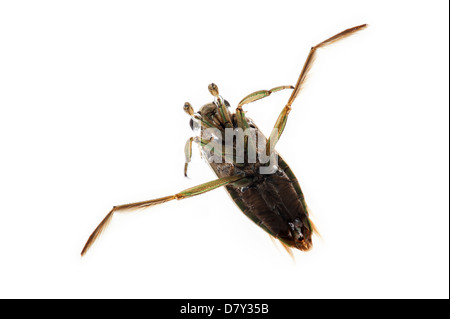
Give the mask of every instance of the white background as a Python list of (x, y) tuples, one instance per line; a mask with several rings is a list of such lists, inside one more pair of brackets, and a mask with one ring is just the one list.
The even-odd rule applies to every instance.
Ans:
[[(448, 1), (15, 1), (2, 1), (0, 11), (0, 298), (449, 298), (448, 145), (448, 35)], [(367, 22), (371, 27), (319, 52), (306, 86), (294, 104), (287, 126), (277, 148), (297, 175), (322, 238), (314, 238), (315, 248), (308, 253), (296, 252), (296, 263), (263, 232), (245, 217), (221, 189), (188, 200), (168, 203), (139, 213), (116, 216), (107, 231), (83, 259), (79, 254), (88, 236), (113, 205), (165, 196), (215, 178), (195, 149), (189, 179), (183, 178), (184, 144), (190, 135), (189, 118), (181, 109), (186, 100), (196, 108), (212, 100), (206, 85), (215, 81), (223, 95), (234, 107), (244, 95), (257, 90), (295, 83), (310, 47), (342, 30)], [(282, 92), (247, 107), (248, 115), (268, 134), (290, 93)]]

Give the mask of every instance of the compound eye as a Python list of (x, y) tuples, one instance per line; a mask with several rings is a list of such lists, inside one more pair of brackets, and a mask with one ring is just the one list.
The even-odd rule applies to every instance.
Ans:
[(200, 124), (196, 119), (191, 118), (189, 124), (192, 131), (196, 134), (200, 134), (201, 125)]

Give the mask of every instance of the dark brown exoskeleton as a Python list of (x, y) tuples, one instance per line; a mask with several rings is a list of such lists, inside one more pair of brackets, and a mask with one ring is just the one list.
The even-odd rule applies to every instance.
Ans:
[[(312, 47), (295, 86), (281, 86), (268, 90), (257, 91), (246, 96), (238, 105), (234, 114), (229, 111), (230, 104), (220, 96), (217, 85), (211, 84), (207, 87), (214, 97), (214, 101), (205, 105), (196, 114), (189, 102), (184, 105), (184, 111), (191, 116), (190, 125), (193, 130), (199, 133), (198, 136), (192, 137), (187, 141), (185, 149), (186, 160), (184, 171), (186, 175), (192, 152), (192, 143), (200, 144), (202, 153), (219, 179), (190, 188), (176, 194), (152, 200), (116, 206), (110, 211), (90, 236), (81, 253), (83, 256), (107, 225), (115, 212), (128, 211), (135, 209), (148, 207), (176, 199), (179, 200), (198, 195), (223, 186), (243, 213), (274, 238), (278, 239), (289, 252), (291, 247), (306, 251), (312, 248), (312, 236), (315, 230), (310, 220), (306, 203), (298, 181), (290, 168), (274, 148), (284, 129), (292, 104), (302, 88), (318, 49), (342, 39), (366, 27), (364, 24), (346, 30)], [(267, 139), (252, 121), (244, 115), (243, 105), (264, 98), (275, 92), (292, 88), (292, 94), (279, 116), (270, 135)]]

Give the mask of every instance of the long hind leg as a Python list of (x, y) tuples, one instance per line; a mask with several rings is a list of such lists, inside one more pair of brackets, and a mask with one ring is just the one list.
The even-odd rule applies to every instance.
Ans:
[(244, 176), (236, 175), (234, 176), (226, 177), (211, 181), (185, 190), (173, 195), (167, 196), (161, 198), (145, 201), (115, 206), (113, 208), (100, 223), (90, 236), (80, 254), (83, 256), (88, 250), (99, 236), (105, 229), (113, 217), (114, 213), (130, 211), (149, 207), (164, 203), (175, 199), (180, 200), (202, 194), (215, 189), (235, 182), (242, 179)]
[(292, 104), (298, 95), (302, 88), (306, 79), (308, 73), (312, 65), (316, 55), (316, 51), (321, 48), (345, 38), (367, 27), (367, 24), (362, 25), (347, 29), (331, 37), (312, 47), (305, 62), (302, 70), (292, 93), (285, 107), (284, 107), (277, 120), (267, 142), (266, 148), (267, 154), (274, 150), (275, 144), (279, 139), (285, 127), (289, 113), (290, 113)]

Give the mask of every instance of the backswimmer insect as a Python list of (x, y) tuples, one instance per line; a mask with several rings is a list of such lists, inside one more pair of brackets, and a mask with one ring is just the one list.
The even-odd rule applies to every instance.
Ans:
[[(261, 90), (250, 94), (241, 100), (234, 113), (230, 113), (230, 104), (220, 96), (217, 85), (212, 83), (208, 87), (209, 91), (214, 97), (214, 101), (205, 105), (196, 114), (189, 103), (184, 104), (184, 111), (191, 117), (190, 125), (194, 132), (199, 132), (198, 136), (192, 137), (187, 141), (185, 149), (186, 160), (184, 170), (185, 176), (191, 158), (193, 142), (199, 144), (202, 152), (218, 179), (190, 188), (173, 195), (151, 200), (115, 206), (100, 223), (90, 236), (80, 254), (85, 254), (109, 223), (115, 213), (144, 208), (164, 203), (175, 199), (179, 200), (199, 195), (223, 186), (243, 213), (274, 238), (278, 239), (292, 256), (291, 247), (305, 251), (312, 249), (312, 236), (316, 231), (309, 217), (308, 210), (301, 188), (292, 170), (274, 148), (284, 129), (293, 103), (303, 86), (318, 49), (338, 41), (368, 26), (364, 24), (343, 31), (312, 47), (308, 55), (295, 86), (281, 86), (268, 90)], [(245, 115), (242, 107), (246, 104), (267, 97), (272, 93), (287, 89), (293, 90), (289, 99), (279, 116), (269, 137), (265, 138), (253, 121)]]

